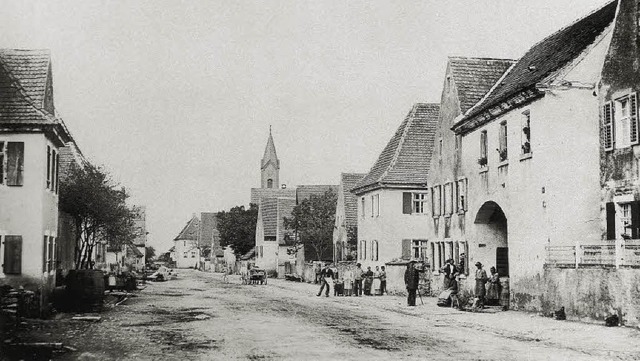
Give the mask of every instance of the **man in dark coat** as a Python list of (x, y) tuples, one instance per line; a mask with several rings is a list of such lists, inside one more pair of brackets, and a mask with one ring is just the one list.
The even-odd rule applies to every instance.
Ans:
[(328, 281), (333, 278), (334, 272), (330, 269), (328, 264), (326, 264), (320, 273), (321, 283), (322, 284), (320, 290), (316, 296), (320, 296), (325, 288), (326, 286), (326, 291), (325, 296), (329, 298), (330, 286), (328, 282)]
[(407, 301), (409, 306), (416, 306), (416, 293), (418, 288), (419, 282), (419, 270), (415, 268), (416, 261), (411, 261), (407, 264), (407, 268), (404, 275), (404, 279), (407, 291), (408, 291), (408, 297)]

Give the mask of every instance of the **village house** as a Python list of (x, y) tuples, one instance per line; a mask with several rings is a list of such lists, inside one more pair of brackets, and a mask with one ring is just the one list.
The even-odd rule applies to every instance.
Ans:
[(334, 262), (347, 261), (355, 260), (357, 256), (357, 198), (350, 190), (367, 174), (363, 173), (342, 173), (338, 189), (334, 231), (333, 232), (333, 238)]
[(73, 139), (62, 121), (55, 113), (50, 53), (46, 50), (27, 50), (1, 49), (0, 54), (0, 200), (0, 258), (3, 264), (0, 273), (0, 283), (23, 287), (40, 292), (42, 303), (55, 284), (56, 246), (58, 234), (59, 151)]
[[(435, 134), (435, 144), (428, 175), (430, 206), (429, 212), (431, 216), (426, 220), (430, 225), (427, 236), (429, 243), (427, 252), (430, 268), (434, 276), (433, 281), (430, 286), (434, 293), (439, 293), (442, 287), (440, 272), (447, 259), (453, 258), (456, 265), (461, 266), (462, 278), (469, 274), (469, 265), (465, 258), (468, 253), (465, 230), (469, 225), (466, 216), (468, 205), (467, 179), (461, 170), (459, 149), (462, 138), (451, 131), (455, 119), (468, 110), (480, 100), (515, 61), (502, 59), (450, 57), (447, 65), (442, 93), (439, 119)], [(501, 270), (505, 271), (503, 266), (508, 266), (500, 263)], [(506, 276), (509, 272), (502, 272)]]
[[(439, 128), (447, 145), (435, 153), (430, 174), (433, 226), (430, 235), (434, 271), (446, 258), (455, 257), (472, 276), (478, 261), (486, 268), (497, 266), (508, 301), (504, 304), (514, 309), (548, 312), (564, 306), (568, 316), (602, 318), (615, 312), (626, 323), (639, 323), (637, 297), (628, 295), (640, 282), (636, 267), (640, 265), (637, 221), (640, 215), (636, 202), (638, 198), (638, 133), (637, 106), (638, 71), (633, 64), (638, 60), (638, 5), (635, 1), (621, 0), (612, 2), (538, 42), (504, 72), (479, 101), (466, 110), (459, 98), (461, 115), (443, 114)], [(450, 59), (443, 95), (443, 110), (460, 96), (454, 59)], [(473, 77), (494, 78), (510, 61), (495, 60), (491, 76), (476, 71)], [(460, 282), (464, 293), (473, 290), (474, 281), (473, 276)], [(437, 172), (433, 171), (440, 157), (444, 166)], [(475, 84), (480, 93), (487, 86)], [(454, 133), (445, 134), (450, 124)]]
[(198, 243), (198, 237), (200, 221), (195, 213), (179, 233), (174, 240), (175, 268), (198, 268), (200, 257), (200, 251)]
[[(368, 267), (383, 266), (391, 262), (406, 261), (412, 258), (426, 260), (427, 252), (427, 234), (429, 233), (428, 210), (429, 203), (427, 178), (440, 106), (436, 104), (419, 103), (414, 105), (365, 177), (360, 180), (352, 190), (358, 199), (357, 217), (358, 261), (364, 269)], [(390, 279), (388, 286), (389, 290), (405, 288), (402, 280)]]

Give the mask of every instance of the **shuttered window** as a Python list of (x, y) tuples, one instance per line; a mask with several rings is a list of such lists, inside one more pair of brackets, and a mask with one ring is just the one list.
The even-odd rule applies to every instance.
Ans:
[(608, 150), (613, 150), (614, 144), (614, 138), (613, 115), (613, 108), (611, 102), (607, 102), (603, 108), (603, 132), (604, 132), (603, 136), (604, 146), (605, 150), (610, 151)]
[(24, 142), (7, 142), (7, 186), (23, 186), (24, 157)]
[(404, 260), (408, 260), (411, 259), (412, 240), (410, 239), (403, 239), (402, 242), (402, 257), (400, 257)]
[(411, 214), (412, 212), (412, 193), (410, 192), (403, 192), (403, 214)]
[(5, 143), (1, 141), (0, 142), (0, 184), (4, 184), (5, 174), (4, 169), (5, 171)]
[(461, 179), (456, 182), (456, 211), (460, 213), (467, 211), (467, 178)]
[(54, 150), (52, 150), (51, 163), (51, 190), (55, 192), (56, 186), (56, 174), (55, 170), (56, 166), (57, 152)]
[(365, 260), (366, 259), (367, 249), (367, 244), (366, 240), (361, 240), (360, 243), (360, 250), (359, 248), (360, 254), (360, 258), (361, 260)]
[(487, 147), (488, 149), (487, 140), (487, 131), (485, 130), (480, 133), (480, 158), (487, 158)]
[(6, 274), (12, 274), (16, 275), (21, 274), (22, 258), (22, 236), (8, 235), (4, 237), (4, 248), (3, 271)]
[(638, 132), (638, 122), (637, 97), (636, 93), (632, 93), (629, 97), (630, 107), (629, 112), (630, 110), (630, 142), (633, 146), (633, 144), (638, 144), (640, 140)]
[(43, 235), (42, 254), (42, 268), (43, 272), (47, 272), (48, 270), (48, 249), (49, 237), (45, 235), (44, 237)]
[(50, 146), (48, 146), (46, 147), (47, 151), (46, 158), (47, 156), (46, 179), (46, 187), (48, 190), (51, 186), (51, 150)]
[(59, 159), (60, 153), (56, 154), (55, 165), (55, 193), (58, 193), (59, 189)]

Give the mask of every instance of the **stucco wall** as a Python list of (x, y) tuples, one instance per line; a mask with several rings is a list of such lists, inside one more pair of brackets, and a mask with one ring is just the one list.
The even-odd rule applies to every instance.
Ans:
[[(1, 134), (0, 139), (6, 141), (24, 142), (24, 159), (23, 186), (12, 186), (0, 185), (0, 198), (2, 202), (0, 209), (0, 232), (5, 235), (22, 235), (22, 275), (4, 275), (0, 269), (0, 278), (4, 277), (6, 283), (36, 282), (51, 281), (56, 271), (51, 271), (47, 281), (44, 277), (42, 268), (43, 250), (43, 235), (57, 237), (58, 211), (58, 196), (46, 188), (46, 149), (47, 145), (58, 150), (43, 134)], [(0, 260), (4, 255), (4, 249), (0, 246)]]
[[(387, 189), (381, 189), (358, 196), (358, 248), (361, 240), (367, 240), (367, 250), (366, 259), (360, 259), (360, 250), (358, 250), (358, 261), (365, 270), (369, 265), (373, 270), (377, 266), (382, 266), (389, 262), (402, 257), (402, 239), (427, 239), (430, 218), (428, 214), (403, 214), (403, 192), (411, 192), (411, 190)], [(380, 215), (376, 217), (371, 217), (371, 195), (380, 194)], [(371, 252), (370, 243), (373, 239), (378, 241), (378, 261), (371, 260)], [(365, 218), (361, 215), (361, 197), (365, 197)], [(425, 192), (427, 190), (415, 190)]]

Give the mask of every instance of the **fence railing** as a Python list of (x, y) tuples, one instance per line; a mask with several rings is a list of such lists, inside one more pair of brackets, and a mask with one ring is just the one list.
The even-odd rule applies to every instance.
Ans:
[(590, 267), (623, 268), (640, 268), (640, 240), (615, 240), (617, 241), (605, 244), (577, 244), (574, 246), (546, 246), (545, 267), (566, 268), (586, 268)]

